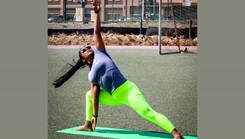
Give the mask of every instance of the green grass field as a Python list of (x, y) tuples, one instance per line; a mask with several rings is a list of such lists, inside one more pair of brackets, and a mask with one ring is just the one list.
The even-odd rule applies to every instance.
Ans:
[[(197, 135), (197, 54), (186, 54), (158, 55), (157, 50), (149, 49), (108, 49), (108, 52), (126, 78), (136, 83), (147, 100), (154, 110), (168, 117), (183, 135)], [(89, 70), (88, 68), (82, 69), (76, 72), (75, 75), (62, 86), (56, 89), (52, 87), (52, 82), (58, 73), (67, 62), (71, 62), (73, 57), (78, 57), (78, 49), (48, 49), (48, 131), (49, 139), (79, 139), (83, 138), (89, 139), (95, 137), (72, 135), (57, 133), (56, 131), (72, 127), (78, 126), (83, 124), (85, 120), (85, 94), (89, 89), (89, 84), (87, 76)], [(128, 107), (124, 106), (111, 107), (100, 105), (98, 122), (96, 126), (100, 127), (117, 128), (123, 129), (147, 131), (162, 132), (166, 132), (156, 125), (142, 118), (136, 113)]]

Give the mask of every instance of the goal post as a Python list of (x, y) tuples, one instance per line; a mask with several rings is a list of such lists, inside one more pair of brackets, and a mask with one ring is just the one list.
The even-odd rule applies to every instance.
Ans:
[[(159, 0), (159, 7), (158, 28), (158, 54), (161, 55), (165, 53), (162, 53), (163, 47), (161, 47), (169, 44), (169, 40), (165, 40), (164, 38), (171, 37), (172, 42), (171, 46), (173, 45), (173, 47), (178, 47), (177, 49), (178, 53), (183, 52), (187, 52), (187, 48), (189, 49), (188, 46), (195, 46), (197, 42), (197, 4), (196, 2), (192, 3), (191, 2), (190, 0), (182, 0), (182, 3), (173, 3), (172, 0), (168, 0), (168, 3), (162, 3), (163, 0)], [(172, 49), (171, 47), (171, 52), (172, 51), (176, 51), (176, 48)], [(167, 35), (171, 33), (171, 36)], [(182, 46), (186, 46), (186, 47), (182, 47)]]

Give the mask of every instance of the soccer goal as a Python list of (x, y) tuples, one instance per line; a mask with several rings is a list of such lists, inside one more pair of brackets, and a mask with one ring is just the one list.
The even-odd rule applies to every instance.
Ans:
[[(197, 46), (197, 0), (185, 0), (181, 3), (177, 3), (172, 1), (173, 0), (169, 0), (165, 3), (166, 0), (163, 2), (160, 0), (159, 3), (159, 7), (158, 40), (158, 53), (159, 55), (166, 54), (166, 52), (164, 53), (161, 52), (167, 50), (168, 52), (175, 53), (188, 52), (193, 53), (197, 53), (197, 49), (192, 46)], [(170, 47), (165, 47), (167, 46), (172, 46)]]

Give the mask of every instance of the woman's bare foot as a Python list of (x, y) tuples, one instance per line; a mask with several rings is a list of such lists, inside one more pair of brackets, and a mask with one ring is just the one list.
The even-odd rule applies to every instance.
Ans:
[(174, 139), (184, 139), (184, 137), (180, 134), (178, 134), (174, 136)]
[(175, 129), (171, 132), (174, 137), (174, 139), (184, 139), (184, 137)]
[(78, 131), (93, 131), (92, 126), (92, 125), (91, 121), (85, 121), (85, 124), (84, 125), (79, 127), (80, 128), (75, 129)]

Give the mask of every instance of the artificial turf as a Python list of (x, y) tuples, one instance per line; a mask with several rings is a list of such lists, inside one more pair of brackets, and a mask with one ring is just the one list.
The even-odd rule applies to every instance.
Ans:
[[(197, 135), (197, 54), (182, 54), (184, 53), (169, 55), (158, 55), (156, 50), (146, 49), (107, 49), (108, 52), (126, 78), (136, 83), (148, 102), (154, 110), (167, 116), (173, 123), (180, 132), (184, 135)], [(62, 86), (56, 89), (52, 87), (52, 80), (58, 75), (60, 71), (67, 62), (71, 62), (73, 58), (78, 58), (78, 49), (48, 49), (48, 133), (49, 139), (59, 139), (63, 138), (68, 139), (84, 138), (89, 139), (95, 137), (84, 136), (80, 136), (69, 134), (62, 134), (55, 131), (77, 126), (84, 124), (85, 118), (85, 94), (89, 89), (89, 83), (87, 77), (89, 69), (87, 68), (77, 71), (74, 76), (70, 79)], [(102, 127), (123, 129), (143, 131), (150, 131), (166, 133), (166, 132), (156, 125), (140, 117), (139, 115), (129, 108), (125, 106), (117, 106), (115, 107), (100, 105), (99, 112), (99, 116), (97, 126)]]

